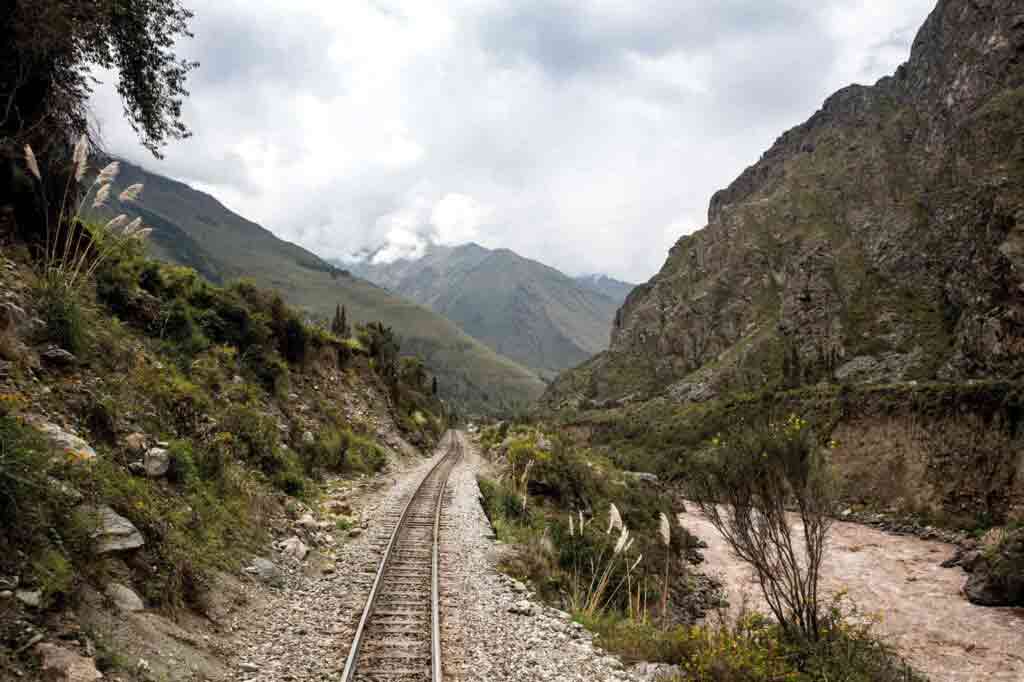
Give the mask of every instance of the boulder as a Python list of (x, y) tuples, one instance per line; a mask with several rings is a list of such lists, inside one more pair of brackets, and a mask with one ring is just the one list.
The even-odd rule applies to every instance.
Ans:
[(262, 557), (254, 557), (250, 565), (244, 569), (245, 572), (252, 575), (265, 584), (275, 587), (284, 587), (284, 579), (282, 571), (270, 560)]
[(124, 443), (126, 449), (133, 453), (140, 454), (144, 452), (146, 448), (146, 436), (139, 432), (134, 432), (126, 437)]
[(300, 517), (296, 523), (296, 525), (308, 530), (315, 530), (319, 528), (319, 524), (311, 513), (305, 513)]
[(97, 456), (95, 450), (83, 439), (40, 417), (31, 416), (26, 418), (27, 422), (47, 438), (54, 448), (74, 462), (93, 461)]
[(171, 455), (167, 449), (160, 447), (155, 447), (147, 450), (144, 456), (143, 463), (146, 475), (151, 478), (158, 478), (166, 475), (170, 467)]
[(94, 660), (79, 655), (58, 645), (47, 643), (36, 644), (35, 651), (40, 656), (41, 662), (40, 667), (42, 675), (42, 679), (54, 682), (92, 682), (104, 678), (96, 668)]
[(516, 602), (508, 609), (508, 612), (517, 615), (532, 617), (535, 613), (535, 606), (529, 601), (524, 599)]
[(95, 551), (100, 554), (133, 549), (141, 547), (146, 543), (143, 536), (129, 520), (118, 514), (109, 506), (95, 507), (85, 505), (79, 509), (97, 524), (92, 536), (96, 542)]
[(0, 302), (0, 333), (5, 333), (12, 332), (27, 319), (27, 315), (23, 309), (15, 304), (8, 301)]
[(40, 360), (45, 364), (49, 366), (61, 368), (68, 367), (75, 365), (78, 361), (75, 355), (66, 350), (54, 345), (47, 345), (39, 354)]
[(306, 557), (309, 551), (308, 547), (302, 540), (294, 536), (283, 541), (279, 544), (279, 548), (284, 556), (294, 559), (298, 561), (303, 561)]
[(973, 570), (964, 587), (964, 593), (972, 603), (985, 606), (1024, 606), (1024, 530), (1020, 530), (1006, 536), (998, 545), (982, 552), (974, 561)]
[(42, 593), (38, 590), (17, 590), (14, 594), (18, 601), (30, 608), (39, 608), (42, 602)]
[(142, 600), (136, 592), (130, 588), (120, 583), (110, 583), (106, 588), (105, 593), (118, 609), (124, 612), (136, 612), (144, 610), (145, 606)]

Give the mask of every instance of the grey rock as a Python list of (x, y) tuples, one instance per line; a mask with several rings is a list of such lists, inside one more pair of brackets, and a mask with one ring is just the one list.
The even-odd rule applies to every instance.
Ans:
[(348, 535), (351, 538), (357, 538), (363, 534), (363, 528), (353, 528), (349, 530)]
[(43, 674), (43, 679), (55, 682), (93, 682), (103, 677), (97, 669), (93, 660), (79, 655), (63, 647), (48, 643), (41, 643), (36, 645), (35, 649), (41, 660), (40, 667)]
[(39, 353), (40, 360), (46, 364), (55, 367), (69, 367), (75, 365), (78, 361), (75, 355), (66, 350), (50, 344)]
[(96, 542), (95, 551), (100, 554), (139, 548), (145, 544), (145, 540), (140, 532), (129, 520), (118, 514), (108, 506), (103, 506), (98, 508), (87, 505), (83, 505), (80, 510), (89, 516), (96, 525), (92, 535)]
[(315, 437), (312, 432), (307, 430), (303, 432), (301, 437), (303, 444), (307, 445), (311, 445), (315, 443)]
[(38, 590), (16, 590), (14, 595), (18, 601), (31, 608), (39, 608), (42, 602), (42, 593)]
[(535, 606), (529, 601), (524, 599), (516, 602), (508, 609), (509, 613), (530, 617), (535, 616)]
[(4, 332), (12, 330), (18, 325), (22, 324), (27, 319), (27, 315), (23, 308), (9, 301), (0, 302), (0, 332)]
[(146, 475), (151, 478), (158, 478), (166, 475), (170, 467), (171, 456), (168, 450), (162, 447), (156, 447), (148, 449), (144, 455), (143, 464)]
[(83, 439), (47, 420), (36, 416), (30, 416), (25, 419), (29, 424), (42, 433), (58, 452), (77, 462), (94, 460), (97, 456), (95, 450)]
[(142, 600), (136, 592), (130, 588), (120, 583), (110, 583), (105, 590), (105, 594), (114, 604), (118, 609), (124, 612), (136, 612), (144, 610), (145, 606)]
[(624, 476), (637, 480), (650, 483), (657, 483), (659, 480), (658, 476), (652, 473), (644, 472), (623, 472)]
[(255, 557), (249, 566), (244, 569), (247, 573), (255, 576), (257, 579), (266, 584), (275, 587), (284, 587), (284, 577), (282, 571), (271, 560), (261, 557)]
[(283, 541), (279, 544), (279, 548), (284, 556), (294, 559), (298, 561), (303, 561), (309, 553), (309, 548), (300, 538), (293, 536)]
[(146, 439), (145, 435), (139, 432), (135, 432), (125, 437), (124, 444), (126, 448), (133, 453), (143, 453), (146, 448)]

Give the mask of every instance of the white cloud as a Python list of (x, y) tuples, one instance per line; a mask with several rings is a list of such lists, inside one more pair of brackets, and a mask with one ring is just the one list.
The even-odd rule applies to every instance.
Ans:
[(431, 240), (438, 244), (454, 245), (468, 242), (478, 238), (480, 225), (486, 221), (491, 213), (490, 209), (481, 205), (471, 197), (460, 193), (448, 193), (433, 206), (430, 222), (434, 229)]
[(166, 161), (156, 163), (136, 144), (109, 81), (93, 100), (110, 150), (209, 191), (233, 209), (287, 238), (331, 258), (384, 246), (381, 258), (416, 254), (428, 244), (474, 240), (491, 247), (504, 246), (572, 273), (599, 271), (638, 281), (655, 273), (678, 235), (702, 226), (709, 197), (757, 159), (782, 131), (807, 119), (829, 94), (852, 81), (869, 82), (892, 71), (908, 54), (911, 39), (935, 0), (716, 0), (642, 0), (585, 4), (561, 0), (355, 0), (337, 4), (309, 0), (193, 0), (195, 39), (182, 48), (203, 64), (193, 77), (184, 115), (196, 136), (166, 149)]

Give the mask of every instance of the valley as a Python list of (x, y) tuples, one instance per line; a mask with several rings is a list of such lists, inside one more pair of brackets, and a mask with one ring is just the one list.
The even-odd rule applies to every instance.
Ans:
[[(871, 9), (827, 0), (813, 9), (788, 3), (575, 5), (361, 3), (264, 6), (159, 0), (135, 5), (41, 1), (0, 10), (0, 163), (0, 679), (38, 682), (1008, 682), (1024, 679), (1024, 7), (1014, 0), (905, 0)], [(732, 178), (693, 219), (692, 195), (726, 169)], [(272, 219), (260, 226), (215, 198)], [(816, 111), (800, 93), (833, 90)], [(113, 122), (109, 150), (93, 116)]]

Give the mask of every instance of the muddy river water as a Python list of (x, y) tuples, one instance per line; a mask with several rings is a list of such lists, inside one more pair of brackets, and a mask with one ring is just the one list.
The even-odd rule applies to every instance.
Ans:
[[(954, 553), (953, 545), (886, 533), (860, 524), (837, 522), (833, 527), (823, 573), (823, 588), (827, 595), (844, 590), (862, 611), (881, 617), (879, 628), (908, 661), (935, 682), (1000, 681), (1024, 682), (1024, 609), (987, 608), (971, 604), (960, 594), (967, 575), (960, 568), (944, 569), (939, 564)], [(732, 554), (719, 534), (707, 519), (693, 509), (679, 516), (681, 524), (710, 545), (705, 551), (705, 570), (724, 581), (732, 605), (744, 602), (767, 612), (751, 570)]]

